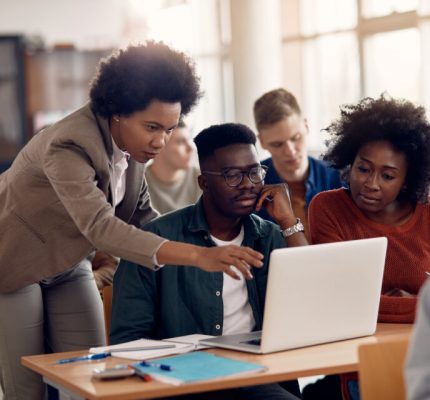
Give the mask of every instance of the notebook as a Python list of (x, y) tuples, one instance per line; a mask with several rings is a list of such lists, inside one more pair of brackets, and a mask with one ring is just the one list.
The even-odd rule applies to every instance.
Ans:
[[(264, 366), (254, 363), (240, 361), (203, 352), (195, 352), (159, 359), (154, 362), (154, 366), (143, 366), (138, 363), (132, 364), (137, 374), (148, 374), (160, 381), (167, 383), (178, 385), (184, 383), (213, 379), (222, 378), (228, 376), (234, 376), (254, 372), (261, 372), (268, 369)], [(172, 369), (171, 371), (161, 370), (159, 364), (167, 365)]]
[(273, 250), (270, 257), (267, 289), (262, 331), (242, 334), (220, 336), (200, 341), (202, 344), (262, 354), (374, 334), (376, 328), (387, 245), (387, 238), (376, 238)]
[(112, 356), (136, 360), (152, 359), (155, 358), (197, 350), (209, 347), (200, 344), (199, 341), (206, 338), (211, 338), (211, 335), (193, 334), (161, 340), (139, 339), (120, 344), (114, 345), (90, 348), (89, 353), (99, 353), (112, 352)]

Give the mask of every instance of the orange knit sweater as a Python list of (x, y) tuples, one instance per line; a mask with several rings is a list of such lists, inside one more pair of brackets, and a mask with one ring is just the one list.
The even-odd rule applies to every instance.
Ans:
[(312, 244), (351, 240), (384, 236), (388, 238), (388, 247), (382, 289), (382, 294), (395, 288), (404, 290), (414, 295), (413, 297), (398, 297), (381, 295), (378, 322), (412, 323), (415, 317), (416, 297), (421, 286), (427, 278), (426, 271), (430, 271), (430, 203), (417, 205), (412, 216), (406, 223), (395, 227), (374, 222), (368, 219), (355, 204), (344, 188), (318, 193), (312, 201), (309, 207), (309, 223), (311, 234)]

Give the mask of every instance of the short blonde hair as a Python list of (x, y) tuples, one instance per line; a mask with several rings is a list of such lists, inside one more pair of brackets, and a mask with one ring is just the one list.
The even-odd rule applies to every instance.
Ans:
[(268, 127), (293, 114), (301, 115), (301, 110), (296, 98), (293, 94), (283, 88), (279, 88), (268, 92), (263, 95), (255, 101), (253, 109), (255, 123), (258, 130)]

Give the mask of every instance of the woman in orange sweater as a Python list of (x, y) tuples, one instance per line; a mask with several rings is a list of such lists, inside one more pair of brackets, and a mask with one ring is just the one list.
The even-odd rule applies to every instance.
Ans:
[[(314, 198), (309, 207), (309, 219), (312, 244), (385, 236), (389, 239), (378, 321), (396, 323), (413, 323), (418, 292), (427, 277), (426, 272), (430, 270), (430, 205), (428, 199), (430, 183), (430, 125), (426, 118), (424, 108), (403, 100), (395, 100), (383, 95), (377, 99), (366, 98), (355, 105), (344, 106), (341, 111), (341, 117), (326, 128), (331, 137), (324, 159), (332, 166), (343, 171), (343, 176), (349, 187), (321, 193)], [(357, 383), (348, 386), (353, 390)]]

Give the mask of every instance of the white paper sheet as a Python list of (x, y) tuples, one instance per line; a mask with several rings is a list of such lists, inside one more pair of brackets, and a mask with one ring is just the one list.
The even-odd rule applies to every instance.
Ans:
[[(135, 360), (144, 360), (192, 351), (196, 348), (193, 343), (179, 343), (168, 342), (160, 340), (140, 339), (128, 342), (111, 346), (97, 347), (90, 348), (89, 352), (91, 353), (112, 352), (112, 356), (117, 357)], [(127, 351), (127, 348), (133, 349), (141, 347), (146, 347), (169, 344), (170, 343), (174, 344), (175, 346), (170, 348)], [(119, 351), (111, 352), (118, 349), (124, 349), (124, 351)]]

